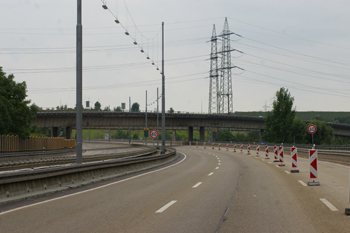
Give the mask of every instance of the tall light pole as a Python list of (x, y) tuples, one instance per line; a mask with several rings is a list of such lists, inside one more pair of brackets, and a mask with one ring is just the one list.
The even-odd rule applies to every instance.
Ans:
[[(130, 122), (129, 125), (129, 144), (131, 144), (131, 131)], [(129, 97), (129, 114), (131, 111), (131, 97)]]
[(165, 154), (165, 82), (164, 65), (164, 22), (162, 22), (162, 145), (161, 154)]
[[(146, 128), (145, 129), (147, 132), (147, 89), (146, 92), (146, 103), (145, 118)], [(145, 145), (147, 145), (147, 136), (145, 135), (146, 136), (145, 139)]]
[(81, 21), (82, 17), (82, 7), (81, 0), (77, 0), (77, 15), (76, 38), (76, 163), (81, 165), (82, 161), (82, 25)]
[[(159, 133), (159, 101), (158, 86), (157, 89), (157, 130)], [(157, 149), (159, 149), (159, 137), (157, 137)]]

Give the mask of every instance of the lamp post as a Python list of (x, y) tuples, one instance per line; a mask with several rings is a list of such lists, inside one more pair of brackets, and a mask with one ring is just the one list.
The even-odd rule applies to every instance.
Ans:
[(82, 15), (81, 10), (82, 12), (82, 5), (81, 0), (77, 0), (77, 15), (76, 38), (76, 136), (76, 163), (81, 165), (82, 161), (82, 22), (81, 24)]

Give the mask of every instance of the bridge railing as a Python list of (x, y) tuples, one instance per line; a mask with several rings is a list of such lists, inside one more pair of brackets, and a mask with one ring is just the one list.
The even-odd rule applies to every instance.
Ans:
[(56, 138), (48, 137), (30, 137), (26, 139), (22, 139), (18, 136), (10, 135), (0, 135), (0, 153), (24, 152), (31, 151), (43, 151), (60, 150), (70, 148), (76, 148), (76, 141), (73, 139), (65, 139), (61, 137), (54, 137)]

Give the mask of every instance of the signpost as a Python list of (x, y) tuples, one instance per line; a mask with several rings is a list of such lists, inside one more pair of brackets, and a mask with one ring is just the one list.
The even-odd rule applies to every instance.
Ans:
[(150, 136), (153, 140), (152, 139), (153, 143), (153, 148), (154, 146), (154, 139), (157, 139), (159, 135), (159, 132), (156, 130), (154, 129), (150, 131)]
[(312, 135), (312, 145), (314, 148), (313, 134), (315, 134), (317, 130), (317, 127), (315, 125), (311, 124), (307, 127), (307, 129), (308, 133)]

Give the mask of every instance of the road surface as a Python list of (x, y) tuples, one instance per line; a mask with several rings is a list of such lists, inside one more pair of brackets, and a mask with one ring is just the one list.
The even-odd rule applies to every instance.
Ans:
[(348, 201), (349, 167), (325, 162), (319, 162), (319, 178), (320, 186), (305, 186), (309, 180), (308, 159), (299, 159), (299, 173), (290, 173), (291, 167), (290, 156), (286, 156), (285, 167), (279, 167), (270, 159), (255, 156), (255, 151), (251, 151), (251, 156), (237, 152), (207, 149), (185, 146), (177, 148), (180, 158), (170, 166), (125, 177), (68, 192), (21, 202), (0, 207), (0, 232), (141, 232), (145, 233), (150, 232), (266, 232), (350, 232), (350, 216), (344, 215), (344, 209), (350, 207)]

